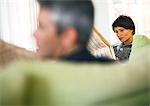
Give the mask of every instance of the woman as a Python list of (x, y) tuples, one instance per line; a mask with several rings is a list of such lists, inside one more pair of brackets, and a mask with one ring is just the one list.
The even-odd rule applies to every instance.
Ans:
[(114, 32), (115, 32), (119, 39), (122, 43), (119, 45), (113, 46), (115, 53), (115, 54), (119, 61), (120, 60), (128, 60), (129, 58), (132, 46), (133, 36), (135, 33), (135, 26), (133, 20), (128, 16), (121, 15), (113, 22), (112, 27)]

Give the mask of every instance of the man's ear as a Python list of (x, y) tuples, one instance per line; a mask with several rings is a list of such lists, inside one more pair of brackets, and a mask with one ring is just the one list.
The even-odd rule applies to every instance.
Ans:
[(74, 28), (70, 27), (66, 29), (65, 30), (61, 37), (61, 44), (64, 46), (62, 47), (69, 48), (76, 46), (77, 44), (78, 37), (77, 32)]

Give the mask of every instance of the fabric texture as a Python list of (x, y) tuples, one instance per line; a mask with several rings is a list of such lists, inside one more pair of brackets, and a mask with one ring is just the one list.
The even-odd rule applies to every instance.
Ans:
[(9, 64), (19, 60), (20, 60), (24, 59), (22, 60), (28, 59), (26, 60), (40, 59), (37, 55), (34, 54), (36, 53), (27, 50), (23, 48), (18, 47), (14, 45), (7, 43), (1, 40), (0, 41), (0, 66), (5, 66), (9, 65)]
[(124, 61), (129, 59), (132, 47), (132, 44), (127, 45), (121, 44), (119, 45), (113, 46), (116, 58), (120, 61), (123, 61), (124, 59)]

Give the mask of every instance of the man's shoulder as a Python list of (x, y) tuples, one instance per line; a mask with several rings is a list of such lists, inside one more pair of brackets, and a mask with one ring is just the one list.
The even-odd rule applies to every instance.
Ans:
[(106, 57), (96, 57), (91, 54), (87, 49), (83, 49), (85, 50), (81, 50), (71, 55), (64, 57), (63, 60), (71, 61), (76, 62), (86, 62), (101, 63), (109, 63), (114, 62), (114, 60)]

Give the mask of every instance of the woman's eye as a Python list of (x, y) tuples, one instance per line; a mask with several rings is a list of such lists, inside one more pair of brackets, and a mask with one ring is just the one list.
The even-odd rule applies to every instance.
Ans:
[(118, 33), (118, 31), (115, 31), (115, 33)]
[(121, 32), (125, 31), (123, 30), (125, 29), (120, 29)]

